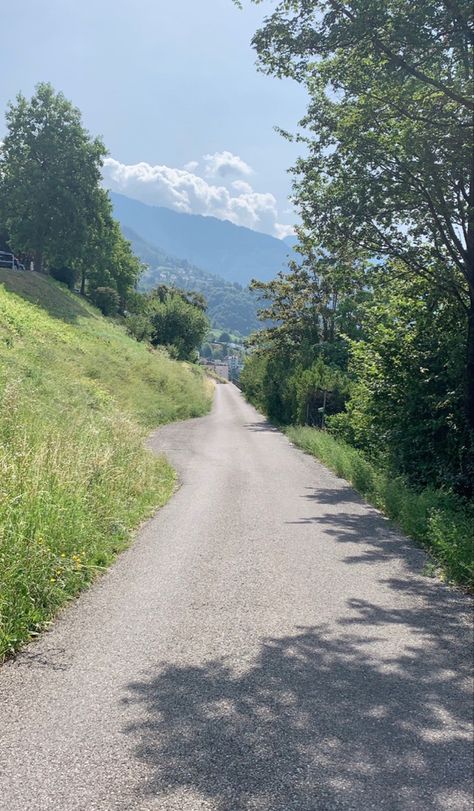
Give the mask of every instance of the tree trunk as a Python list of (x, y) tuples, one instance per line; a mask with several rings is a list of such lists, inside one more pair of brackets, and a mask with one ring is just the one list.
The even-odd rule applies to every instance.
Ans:
[(34, 268), (35, 272), (42, 273), (43, 271), (43, 254), (41, 249), (35, 251), (33, 259), (34, 263)]
[(466, 245), (466, 257), (467, 279), (469, 287), (469, 301), (467, 339), (465, 390), (465, 415), (468, 429), (467, 448), (467, 457), (465, 466), (467, 485), (467, 496), (472, 497), (474, 490), (474, 156), (471, 171), (469, 194), (469, 218)]
[(84, 266), (81, 270), (81, 282), (80, 291), (81, 295), (85, 295), (85, 291), (86, 273)]
[(466, 387), (465, 410), (467, 424), (474, 435), (474, 291), (471, 291), (469, 312), (468, 317), (467, 352), (466, 369)]

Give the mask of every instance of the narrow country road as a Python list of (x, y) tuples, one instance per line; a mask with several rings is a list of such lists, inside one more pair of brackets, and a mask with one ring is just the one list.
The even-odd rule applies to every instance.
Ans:
[(232, 385), (220, 385), (211, 415), (158, 430), (150, 441), (154, 449), (165, 452), (181, 473), (182, 485), (168, 505), (143, 528), (136, 543), (93, 588), (65, 610), (49, 632), (0, 670), (0, 808), (4, 811), (132, 810), (187, 811), (368, 811), (467, 811), (471, 809), (471, 711), (469, 599), (421, 574), (425, 555), (390, 529), (390, 525), (347, 486), (269, 426)]

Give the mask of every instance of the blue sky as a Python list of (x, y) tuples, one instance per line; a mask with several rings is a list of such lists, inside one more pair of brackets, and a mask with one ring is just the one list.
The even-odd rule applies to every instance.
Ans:
[(101, 134), (111, 154), (104, 172), (108, 186), (149, 203), (164, 204), (174, 209), (217, 216), (283, 237), (295, 218), (287, 199), (291, 182), (287, 172), (302, 147), (287, 142), (272, 130), (275, 124), (292, 130), (306, 109), (304, 89), (289, 80), (281, 81), (258, 73), (249, 40), (263, 18), (272, 9), (272, 0), (256, 7), (248, 3), (241, 12), (228, 0), (92, 0), (18, 0), (2, 5), (2, 46), (0, 50), (0, 140), (5, 131), (3, 116), (6, 104), (19, 90), (30, 96), (38, 81), (49, 81), (82, 109), (85, 126), (94, 134)]

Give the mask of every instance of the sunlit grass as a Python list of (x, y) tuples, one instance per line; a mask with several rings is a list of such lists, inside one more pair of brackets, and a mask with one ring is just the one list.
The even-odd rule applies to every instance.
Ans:
[(129, 543), (132, 529), (169, 498), (175, 483), (174, 473), (164, 459), (157, 459), (144, 449), (143, 439), (148, 428), (171, 420), (203, 414), (210, 408), (210, 388), (199, 369), (172, 361), (165, 354), (154, 351), (128, 337), (122, 328), (100, 317), (94, 309), (50, 280), (31, 275), (28, 290), (28, 275), (0, 272), (0, 282), (6, 278), (11, 291), (18, 279), (22, 294), (47, 306), (37, 306), (0, 287), (0, 658), (16, 649), (48, 622), (59, 606), (79, 591)]

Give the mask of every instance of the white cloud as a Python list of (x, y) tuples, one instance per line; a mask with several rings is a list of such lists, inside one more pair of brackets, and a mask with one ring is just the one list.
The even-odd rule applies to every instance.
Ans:
[(286, 237), (295, 235), (295, 231), (293, 226), (286, 224), (276, 223), (275, 222), (274, 226), (275, 235), (280, 239), (284, 239)]
[(244, 161), (238, 156), (228, 151), (212, 153), (203, 156), (203, 160), (205, 165), (205, 174), (209, 177), (221, 177), (223, 178), (234, 175), (241, 176), (249, 176), (253, 173), (253, 169)]
[(192, 160), (185, 164), (184, 167), (185, 170), (191, 172), (195, 172), (199, 166), (199, 162), (194, 160)]
[(193, 162), (182, 169), (172, 168), (165, 165), (153, 165), (143, 162), (130, 165), (124, 164), (112, 158), (106, 158), (104, 162), (103, 174), (106, 187), (135, 198), (145, 203), (164, 206), (182, 212), (211, 216), (282, 238), (293, 231), (291, 227), (278, 223), (277, 202), (273, 194), (254, 191), (251, 185), (244, 181), (235, 181), (231, 183), (230, 188), (210, 182), (196, 174), (187, 167), (197, 162)]
[(231, 187), (236, 191), (242, 193), (252, 193), (253, 189), (251, 185), (245, 181), (240, 180), (236, 180), (231, 183)]

